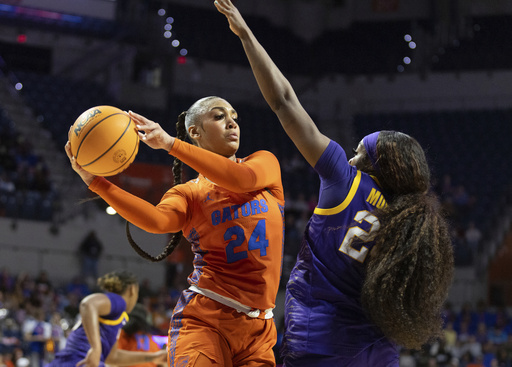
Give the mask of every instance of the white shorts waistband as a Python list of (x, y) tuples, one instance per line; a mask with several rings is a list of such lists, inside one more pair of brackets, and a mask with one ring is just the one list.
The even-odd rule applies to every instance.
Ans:
[(196, 285), (192, 285), (188, 288), (194, 292), (202, 295), (220, 303), (226, 306), (230, 307), (234, 309), (240, 313), (244, 313), (250, 317), (255, 318), (259, 317), (260, 313), (263, 312), (264, 314), (264, 319), (269, 319), (273, 318), (273, 308), (262, 311), (258, 309), (252, 309), (251, 307), (244, 305), (239, 302), (228, 297), (223, 296), (216, 293), (210, 290), (197, 287)]

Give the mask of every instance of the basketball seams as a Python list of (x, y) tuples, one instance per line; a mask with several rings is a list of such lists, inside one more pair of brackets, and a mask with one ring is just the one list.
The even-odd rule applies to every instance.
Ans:
[[(114, 172), (119, 173), (123, 171), (123, 170), (127, 168), (127, 165), (131, 164), (133, 161), (137, 152), (138, 152), (139, 142), (138, 138), (137, 137), (137, 141), (133, 150), (129, 158), (120, 166), (113, 170), (106, 172), (96, 173), (96, 175), (103, 176), (101, 175), (106, 176), (111, 174)], [(122, 166), (123, 167), (126, 166), (125, 168), (121, 170)]]
[[(134, 120), (129, 115), (118, 108), (104, 105), (91, 108), (80, 115), (71, 128), (76, 134), (70, 134), (69, 138), (73, 152), (77, 146), (76, 152), (74, 156), (83, 169), (95, 175), (102, 176), (112, 176), (125, 170), (134, 161), (139, 149), (140, 142)], [(87, 119), (86, 123), (82, 122)], [(86, 162), (79, 162), (82, 160)]]
[[(129, 123), (132, 121), (131, 117), (127, 115), (124, 113), (117, 112), (109, 115), (100, 120), (89, 129), (81, 139), (76, 153), (75, 158), (78, 160), (79, 153), (80, 149), (90, 133), (99, 125), (104, 121), (113, 116), (118, 115), (123, 115), (129, 118)], [(91, 162), (86, 165), (93, 163)], [(126, 132), (123, 132), (123, 136), (124, 134)]]
[[(82, 167), (86, 167), (94, 163), (104, 156), (121, 140), (128, 130), (130, 126), (132, 121), (131, 117), (128, 116), (129, 120), (128, 119), (128, 123), (123, 132), (112, 145), (99, 156), (97, 158), (90, 162), (84, 165), (82, 165)], [(88, 133), (100, 123), (106, 119), (106, 118), (105, 118), (88, 131)], [(82, 143), (86, 140), (87, 134), (82, 141)], [(107, 117), (113, 116), (118, 114), (112, 114)]]

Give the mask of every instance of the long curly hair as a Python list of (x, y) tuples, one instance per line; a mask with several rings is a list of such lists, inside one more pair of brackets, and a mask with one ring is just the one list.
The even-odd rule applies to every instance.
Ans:
[(453, 251), (447, 223), (441, 213), (438, 199), (430, 192), (430, 172), (424, 151), (415, 139), (406, 134), (393, 131), (381, 131), (377, 141), (378, 169), (372, 169), (368, 159), (363, 159), (360, 169), (370, 171), (376, 178), (389, 199), (386, 207), (376, 210), (375, 214), (379, 219), (381, 226), (375, 237), (375, 244), (366, 266), (366, 276), (362, 291), (362, 304), (372, 320), (390, 339), (407, 348), (417, 349), (427, 342), (441, 335), (442, 327), (441, 308), (447, 297), (453, 274)]

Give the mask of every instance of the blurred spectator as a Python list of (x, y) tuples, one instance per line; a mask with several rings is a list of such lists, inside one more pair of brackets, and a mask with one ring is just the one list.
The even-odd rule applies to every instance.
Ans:
[(482, 362), (484, 366), (485, 367), (492, 367), (496, 366), (496, 351), (497, 349), (495, 345), (490, 341), (489, 341), (483, 345), (483, 358)]
[(464, 343), (468, 342), (469, 339), (471, 334), (470, 335), (469, 328), (469, 322), (464, 322), (460, 324), (458, 334), (458, 340)]
[(446, 350), (447, 349), (451, 354), (454, 349), (456, 345), (457, 339), (457, 333), (453, 328), (453, 324), (452, 322), (448, 322), (445, 327), (444, 332), (444, 337)]
[(5, 267), (3, 267), (0, 272), (0, 291), (6, 292), (10, 292), (13, 291), (16, 283), (16, 277), (10, 274), (9, 270)]
[(28, 342), (27, 353), (31, 359), (31, 367), (42, 367), (44, 362), (45, 362), (47, 342), (51, 341), (52, 328), (50, 323), (46, 322), (43, 310), (39, 307), (31, 307), (31, 313), (22, 326), (23, 335), (24, 341)]
[(476, 336), (471, 334), (468, 340), (464, 345), (462, 348), (463, 353), (461, 354), (465, 355), (469, 355), (469, 361), (476, 360), (479, 358), (483, 355), (482, 344), (478, 342)]
[(479, 244), (482, 237), (482, 232), (478, 229), (473, 221), (470, 221), (467, 228), (465, 232), (465, 238), (467, 243), (474, 255), (476, 255), (479, 250)]
[(504, 344), (508, 341), (508, 336), (504, 329), (498, 326), (499, 325), (494, 325), (496, 326), (490, 328), (488, 335), (488, 342), (493, 343), (491, 344), (498, 345)]
[(51, 317), (50, 321), (51, 329), (51, 343), (47, 349), (48, 354), (47, 359), (49, 361), (53, 360), (55, 354), (64, 348), (66, 341), (66, 334), (63, 328), (63, 321), (67, 328), (69, 326), (65, 320), (64, 320), (59, 312), (54, 312)]
[(16, 189), (14, 182), (10, 179), (9, 175), (4, 171), (3, 170), (0, 174), (0, 192), (9, 193), (14, 193)]
[(417, 364), (415, 359), (410, 350), (406, 349), (400, 351), (399, 362), (400, 367), (416, 367)]
[(68, 302), (67, 303), (64, 307), (62, 311), (63, 311), (64, 318), (65, 317), (73, 322), (76, 321), (77, 318), (79, 314), (79, 303), (83, 296), (82, 297), (80, 293), (73, 292), (69, 292), (67, 298)]
[(475, 314), (473, 310), (472, 304), (469, 302), (465, 302), (457, 313), (455, 323), (455, 328), (456, 330), (460, 324), (465, 323), (468, 325), (470, 334), (476, 332), (477, 323), (475, 318)]
[(1, 353), (0, 356), (0, 366), (3, 367), (15, 367), (15, 365), (13, 362), (12, 357), (12, 353), (8, 352), (4, 353)]
[(433, 365), (435, 366), (446, 366), (449, 362), (451, 358), (451, 356), (450, 352), (447, 347), (446, 344), (445, 340), (441, 338), (434, 343), (432, 345), (430, 349), (430, 355), (432, 356), (431, 360), (435, 358), (436, 364)]
[(78, 251), (80, 260), (82, 265), (81, 272), (82, 277), (87, 281), (88, 279), (92, 279), (95, 281), (98, 277), (98, 262), (103, 250), (103, 246), (96, 233), (94, 230), (91, 230), (81, 242)]
[(497, 313), (495, 312), (490, 312), (489, 310), (486, 302), (482, 300), (479, 300), (476, 305), (476, 312), (475, 310), (473, 319), (476, 324), (483, 323), (488, 326), (497, 324), (496, 323), (497, 317)]
[(483, 322), (479, 322), (478, 325), (477, 330), (475, 335), (476, 339), (476, 341), (482, 345), (484, 345), (487, 343), (488, 339), (488, 330), (487, 325)]
[(48, 274), (46, 271), (42, 270), (39, 274), (35, 280), (35, 291), (40, 294), (44, 294), (42, 295), (48, 294), (53, 290), (51, 281), (49, 279)]
[(8, 317), (2, 321), (1, 325), (0, 334), (1, 339), (0, 350), (1, 353), (12, 353), (16, 348), (20, 348), (22, 345), (23, 336), (21, 330), (19, 326), (13, 318)]

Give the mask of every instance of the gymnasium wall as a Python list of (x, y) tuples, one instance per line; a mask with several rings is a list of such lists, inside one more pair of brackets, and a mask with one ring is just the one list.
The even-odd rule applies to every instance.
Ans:
[[(56, 284), (60, 283), (67, 284), (74, 277), (80, 274), (80, 264), (77, 251), (81, 241), (91, 230), (95, 230), (103, 246), (103, 252), (99, 261), (99, 275), (120, 268), (128, 269), (138, 275), (140, 280), (147, 278), (153, 287), (164, 286), (165, 262), (153, 263), (139, 257), (130, 246), (125, 236), (125, 221), (118, 216), (111, 216), (90, 207), (87, 214), (78, 216), (56, 226), (57, 233), (50, 227), (52, 223), (22, 220), (15, 221), (10, 218), (0, 217), (0, 268), (7, 268), (12, 275), (24, 272), (36, 277), (40, 271), (45, 270)], [(135, 241), (148, 252), (155, 255), (159, 254), (168, 242), (167, 235), (161, 235), (149, 234), (131, 226), (132, 235)]]

